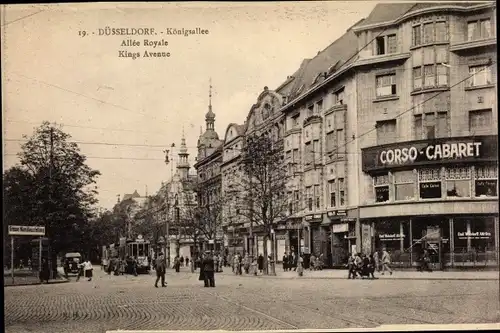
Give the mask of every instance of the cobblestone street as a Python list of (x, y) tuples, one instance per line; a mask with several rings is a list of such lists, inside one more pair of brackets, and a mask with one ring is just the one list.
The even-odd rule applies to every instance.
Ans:
[(220, 329), (231, 330), (266, 330), (279, 329), (373, 327), (383, 324), (486, 323), (500, 321), (498, 281), (364, 280), (264, 279), (233, 276), (229, 274), (217, 275), (216, 288), (204, 288), (197, 275), (184, 271), (177, 274), (171, 271), (167, 273), (168, 288), (153, 288), (154, 276), (142, 275), (137, 277), (105, 275), (98, 270), (93, 282), (89, 282), (84, 279), (63, 284), (12, 287), (5, 289), (5, 318), (6, 332), (102, 332), (106, 330), (127, 329), (208, 330)]

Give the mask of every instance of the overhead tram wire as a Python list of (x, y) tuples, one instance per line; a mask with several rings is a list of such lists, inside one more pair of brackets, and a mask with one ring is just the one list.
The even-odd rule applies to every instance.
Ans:
[[(472, 74), (450, 86), (447, 90), (440, 91), (423, 101), (400, 113), (393, 118), (396, 119), (411, 111), (417, 107), (424, 104), (464, 82), (471, 78), (473, 76), (483, 71), (488, 67), (494, 66), (497, 62), (492, 62), (480, 71), (476, 73)], [(143, 147), (158, 148), (165, 148), (165, 145), (157, 145), (135, 144), (114, 143), (104, 142), (97, 142), (75, 141), (69, 141), (78, 144), (117, 146)], [(342, 148), (362, 137), (376, 130), (376, 127), (373, 128), (355, 137), (341, 146)], [(25, 142), (29, 139), (17, 139), (5, 138), (2, 140), (9, 142)], [(110, 159), (135, 159), (133, 158), (125, 158), (103, 157), (89, 157), (87, 158)], [(352, 153), (340, 153), (346, 155), (351, 154), (358, 155), (361, 153), (356, 152)], [(158, 160), (156, 159), (137, 159), (140, 160)], [(229, 148), (235, 150), (241, 151), (243, 149)], [(198, 148), (196, 147), (190, 146), (186, 148)], [(15, 154), (4, 154), (7, 155), (17, 155)], [(325, 153), (324, 155), (330, 155)]]
[[(58, 86), (54, 84), (47, 82), (18, 73), (12, 71), (12, 74), (17, 75), (26, 79), (41, 83), (47, 86), (76, 95), (82, 97), (104, 104), (129, 112), (136, 114), (140, 114), (144, 116), (149, 116), (139, 111), (134, 111), (117, 104), (110, 103), (100, 99), (94, 97), (88, 96), (82, 93), (76, 92), (72, 90)], [(385, 27), (372, 39), (362, 47), (353, 54), (345, 63), (349, 62), (351, 60), (355, 57), (364, 49), (384, 33), (389, 27)], [(404, 12), (401, 16), (403, 16), (410, 12), (413, 6), (408, 9), (408, 10)], [(71, 127), (76, 127), (75, 125)], [(9, 24), (13, 22), (9, 22)]]
[[(464, 82), (471, 78), (473, 76), (483, 71), (488, 67), (494, 66), (497, 62), (491, 62), (491, 63), (480, 71), (476, 73), (472, 74), (450, 86), (445, 90), (437, 92), (433, 95), (425, 100), (398, 114), (394, 118), (394, 119), (398, 118), (411, 111), (417, 107), (424, 104)], [(74, 141), (69, 141), (76, 144), (89, 145), (100, 145), (111, 146), (140, 147), (159, 148), (164, 149), (165, 145), (132, 144), (101, 142)], [(340, 147), (345, 147), (349, 144), (366, 135), (376, 130), (376, 127), (375, 127), (355, 137)], [(25, 142), (29, 139), (19, 139), (5, 138), (2, 140), (9, 142)], [(115, 159), (135, 159), (133, 158), (125, 158), (103, 157), (87, 157), (90, 158)], [(357, 152), (351, 153), (347, 153), (340, 153), (346, 155), (351, 154), (358, 155), (361, 154)], [(243, 149), (230, 148), (228, 149), (241, 151)], [(188, 146), (187, 148), (197, 149), (197, 147), (192, 146)], [(141, 160), (158, 160), (156, 159), (138, 159)], [(323, 155), (329, 155), (328, 153)]]

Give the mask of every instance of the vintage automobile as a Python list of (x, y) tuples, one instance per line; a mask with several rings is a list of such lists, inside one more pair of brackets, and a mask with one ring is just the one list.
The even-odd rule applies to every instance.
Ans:
[(71, 253), (66, 253), (64, 257), (64, 270), (66, 277), (70, 274), (77, 274), (77, 276), (80, 272), (79, 265), (81, 264), (82, 258), (81, 254), (77, 252), (69, 252)]

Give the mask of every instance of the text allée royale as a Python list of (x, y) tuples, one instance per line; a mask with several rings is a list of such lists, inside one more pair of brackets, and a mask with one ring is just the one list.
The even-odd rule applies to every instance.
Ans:
[[(166, 47), (170, 44), (164, 39), (159, 40), (155, 40), (143, 39), (142, 46), (149, 47), (155, 49), (158, 47)], [(145, 50), (142, 57), (146, 58), (153, 57), (157, 58), (160, 57), (170, 57), (170, 52), (160, 52), (154, 51), (154, 52)], [(120, 45), (122, 47), (140, 47), (141, 45), (141, 41), (134, 39), (124, 39)], [(141, 52), (132, 52), (124, 50), (119, 50), (119, 57), (125, 57), (134, 59), (141, 57)]]

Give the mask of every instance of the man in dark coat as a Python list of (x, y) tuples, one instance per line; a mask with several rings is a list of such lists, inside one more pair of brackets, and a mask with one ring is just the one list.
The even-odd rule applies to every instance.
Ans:
[(262, 273), (264, 264), (264, 258), (262, 254), (261, 253), (258, 257), (258, 268), (260, 272), (261, 273)]
[(162, 287), (166, 287), (165, 278), (166, 268), (166, 264), (165, 259), (163, 255), (163, 253), (159, 253), (155, 263), (155, 268), (157, 277), (155, 283), (155, 287), (158, 288), (158, 283), (161, 278)]
[(215, 279), (214, 277), (215, 265), (213, 257), (210, 253), (206, 253), (206, 255), (203, 261), (202, 261), (204, 280), (204, 286), (207, 287), (215, 287)]
[(42, 258), (42, 264), (40, 270), (40, 280), (42, 284), (44, 280), (47, 284), (48, 283), (50, 274), (49, 264), (46, 258)]
[(282, 259), (283, 269), (285, 271), (289, 270), (288, 269), (288, 256), (286, 252), (285, 252)]

